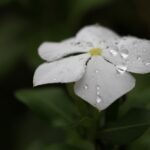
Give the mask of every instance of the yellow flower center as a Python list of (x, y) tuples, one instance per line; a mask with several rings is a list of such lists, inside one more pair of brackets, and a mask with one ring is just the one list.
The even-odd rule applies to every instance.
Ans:
[(102, 49), (98, 48), (92, 48), (89, 52), (91, 56), (101, 56), (102, 54)]

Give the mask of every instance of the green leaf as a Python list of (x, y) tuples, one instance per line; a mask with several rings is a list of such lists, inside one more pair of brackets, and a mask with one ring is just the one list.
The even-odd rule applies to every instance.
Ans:
[(111, 143), (120, 144), (126, 144), (131, 142), (141, 136), (150, 125), (150, 112), (149, 110), (139, 109), (134, 109), (130, 111), (126, 114), (126, 115), (117, 121), (111, 124), (110, 124), (104, 129), (100, 132), (101, 139), (104, 140), (105, 140)]
[(15, 127), (14, 134), (15, 132), (13, 144), (14, 143), (15, 150), (40, 150), (44, 148), (46, 146), (53, 143), (59, 142), (63, 142), (65, 138), (65, 134), (64, 130), (60, 128), (56, 128), (46, 123), (30, 111), (27, 112), (29, 113), (24, 114), (19, 120), (19, 122), (15, 123)]
[(61, 116), (69, 122), (71, 123), (73, 121), (76, 111), (75, 107), (74, 106), (72, 102), (71, 104), (70, 98), (67, 94), (63, 87), (55, 87), (53, 86), (49, 88), (39, 88), (35, 89), (21, 90), (17, 92), (16, 91), (16, 96), (19, 100), (23, 102), (40, 115), (41, 115), (47, 119), (49, 120), (52, 117), (53, 113), (57, 115), (57, 116), (59, 115)]
[(130, 145), (129, 150), (150, 150), (150, 140), (149, 142), (150, 138), (150, 130), (148, 130), (144, 135)]
[(130, 95), (129, 93), (127, 100), (123, 103), (125, 104), (121, 105), (121, 113), (125, 113), (132, 108), (137, 107), (147, 108), (150, 109), (150, 88), (145, 88), (144, 90), (140, 91), (133, 91), (133, 94), (132, 91)]
[(71, 145), (65, 144), (55, 143), (57, 144), (53, 144), (48, 147), (45, 149), (43, 150), (82, 150), (77, 148), (77, 147)]
[(67, 137), (67, 140), (66, 140), (68, 144), (73, 146), (77, 148), (75, 149), (86, 150), (94, 150), (94, 146), (92, 142), (92, 140), (91, 140), (83, 133), (83, 137), (81, 133), (82, 132), (88, 132), (87, 133), (89, 136), (89, 132), (88, 131), (84, 131), (83, 127), (81, 130), (81, 131), (80, 133), (79, 131), (79, 127), (77, 128), (78, 132), (75, 130), (68, 130), (68, 133), (66, 137)]

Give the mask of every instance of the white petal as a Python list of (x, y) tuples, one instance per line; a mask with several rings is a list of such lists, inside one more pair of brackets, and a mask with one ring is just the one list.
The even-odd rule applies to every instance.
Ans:
[(87, 60), (91, 57), (90, 56), (87, 52), (87, 54), (83, 54), (66, 58), (65, 58), (61, 60), (49, 63), (45, 63), (39, 66), (35, 72), (33, 82), (34, 86), (51, 83), (64, 83), (78, 81), (83, 75), (84, 74)]
[(106, 61), (101, 57), (93, 57), (88, 63), (86, 71), (84, 75), (80, 80), (76, 82), (75, 87), (75, 93), (80, 97), (92, 105), (100, 110), (102, 110), (106, 108), (116, 100), (131, 90), (135, 85), (135, 80), (130, 74), (126, 72), (122, 72), (116, 69), (115, 66)]
[(103, 49), (103, 54), (102, 54), (104, 58), (110, 62), (111, 62), (116, 65), (119, 64), (125, 64), (123, 63), (127, 60), (123, 59), (122, 58), (119, 52), (118, 41), (116, 40), (117, 41), (113, 41), (111, 44), (107, 45), (107, 47)]
[[(114, 48), (113, 46), (109, 49), (104, 51), (104, 57), (109, 61), (116, 65), (123, 65), (127, 67), (127, 71), (135, 73), (146, 73), (150, 72), (150, 41), (146, 40), (139, 39), (134, 37), (124, 37), (119, 40), (118, 39), (118, 43)], [(115, 50), (117, 53), (117, 55), (112, 55), (111, 50)]]
[(99, 25), (93, 25), (85, 27), (78, 32), (76, 38), (82, 41), (85, 41), (93, 43), (96, 48), (97, 46), (97, 45), (101, 44), (102, 42), (102, 44), (106, 42), (106, 43), (110, 43), (112, 41), (110, 40), (115, 40), (119, 38), (119, 37), (116, 33), (109, 29), (101, 26)]
[(87, 52), (89, 49), (89, 48), (85, 43), (81, 43), (80, 41), (73, 39), (75, 38), (70, 38), (70, 39), (62, 41), (63, 42), (46, 42), (42, 44), (41, 45), (38, 50), (38, 52), (41, 58), (47, 61), (53, 61), (61, 58), (68, 55), (79, 53)]
[(133, 37), (124, 37), (119, 41), (119, 45), (118, 45), (120, 50), (120, 54), (122, 54), (122, 52), (126, 50), (127, 53), (128, 51), (127, 64), (127, 69), (129, 72), (138, 73), (146, 73), (150, 72), (150, 41), (148, 40), (140, 39)]

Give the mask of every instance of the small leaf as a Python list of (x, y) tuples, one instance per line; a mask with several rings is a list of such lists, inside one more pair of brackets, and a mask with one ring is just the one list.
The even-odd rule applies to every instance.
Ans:
[(150, 150), (150, 130), (148, 130), (144, 135), (130, 145), (129, 150)]
[(115, 122), (111, 124), (100, 132), (101, 139), (104, 140), (111, 142), (109, 143), (124, 144), (129, 143), (141, 136), (150, 125), (150, 111), (148, 110), (138, 109), (134, 109), (130, 111), (125, 115), (125, 116), (116, 122)]
[(52, 87), (48, 88), (39, 88), (35, 89), (21, 90), (16, 93), (16, 97), (21, 101), (23, 102), (40, 115), (44, 116), (46, 119), (50, 119), (50, 116), (51, 118), (53, 113), (54, 113), (61, 116), (65, 119), (71, 123), (73, 120), (73, 116), (75, 115), (76, 111), (75, 107), (74, 106), (72, 102), (71, 104), (70, 98), (67, 94), (63, 87)]
[[(121, 104), (121, 113), (125, 113), (126, 112), (130, 109), (135, 107), (146, 108), (150, 109), (150, 88), (145, 88), (147, 87), (144, 83), (145, 87), (144, 89), (142, 84), (141, 86), (141, 83), (140, 83), (142, 90), (136, 90), (136, 89), (128, 95), (128, 98), (122, 106)], [(146, 79), (146, 81), (142, 80), (144, 82), (142, 83), (147, 82), (147, 80), (148, 80), (150, 76), (147, 76)]]

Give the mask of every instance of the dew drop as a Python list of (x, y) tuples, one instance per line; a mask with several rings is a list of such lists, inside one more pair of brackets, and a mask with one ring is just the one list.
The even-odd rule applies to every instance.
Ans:
[(116, 50), (112, 49), (111, 48), (110, 53), (112, 56), (116, 56), (118, 53)]
[(88, 84), (84, 85), (84, 89), (87, 90), (88, 89), (88, 85), (86, 85)]
[(141, 56), (137, 56), (137, 60), (140, 61), (141, 61)]
[(100, 103), (102, 100), (100, 96), (98, 95), (97, 94), (96, 101), (98, 103)]
[(100, 86), (98, 84), (96, 88), (98, 90), (100, 90)]
[(93, 44), (90, 42), (88, 42), (86, 43), (88, 47), (93, 47)]
[(145, 66), (149, 66), (150, 64), (150, 62), (146, 62), (145, 65)]
[(125, 59), (127, 59), (129, 55), (129, 51), (126, 49), (122, 49), (120, 53), (121, 57)]
[(96, 75), (98, 72), (99, 74), (99, 70), (95, 70)]
[(52, 80), (57, 81), (57, 79), (55, 78)]
[(119, 74), (124, 74), (127, 69), (127, 66), (123, 65), (118, 65), (117, 64), (116, 69)]
[(81, 42), (76, 42), (75, 41), (74, 46), (79, 46), (79, 47), (83, 46)]
[(115, 45), (118, 45), (118, 42), (115, 42)]
[(79, 42), (74, 43), (77, 45), (78, 45), (82, 44)]
[(100, 86), (98, 84), (96, 87), (97, 92), (96, 90), (96, 102), (99, 103), (102, 101), (101, 96), (100, 98), (100, 93), (99, 89), (100, 91)]
[(101, 92), (97, 91), (97, 95), (100, 95), (100, 93)]

